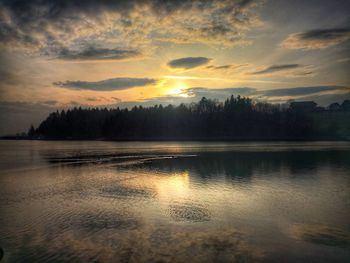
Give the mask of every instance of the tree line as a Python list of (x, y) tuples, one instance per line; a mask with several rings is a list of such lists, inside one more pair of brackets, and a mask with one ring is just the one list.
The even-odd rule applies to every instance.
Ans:
[[(250, 98), (238, 96), (232, 96), (223, 102), (216, 100), (208, 99), (204, 97), (197, 103), (164, 106), (160, 105), (149, 107), (136, 106), (131, 109), (125, 108), (104, 109), (98, 108), (76, 108), (53, 112), (35, 129), (32, 125), (27, 135), (32, 138), (43, 139), (58, 139), (87, 140), (97, 139), (116, 140), (242, 140), (297, 140), (320, 139), (345, 139), (335, 130), (338, 126), (331, 123), (329, 128), (319, 129), (318, 119), (313, 117), (313, 114), (320, 114), (331, 110), (320, 111), (320, 107), (304, 110), (302, 104), (293, 107), (259, 102), (255, 103)], [(343, 110), (349, 112), (348, 107)], [(346, 132), (345, 137), (350, 135)]]

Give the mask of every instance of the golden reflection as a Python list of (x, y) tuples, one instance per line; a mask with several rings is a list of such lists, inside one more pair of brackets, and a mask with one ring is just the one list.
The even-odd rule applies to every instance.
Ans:
[(185, 198), (189, 195), (190, 189), (190, 184), (189, 173), (190, 172), (186, 171), (181, 173), (176, 173), (172, 175), (164, 177), (161, 177), (157, 180), (156, 185), (156, 189), (158, 196), (160, 200), (165, 201), (172, 199), (180, 199)]

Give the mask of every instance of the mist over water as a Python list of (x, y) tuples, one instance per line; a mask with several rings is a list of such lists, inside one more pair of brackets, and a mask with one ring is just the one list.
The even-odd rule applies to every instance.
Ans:
[(341, 142), (303, 143), (268, 143), (122, 142), (0, 141), (0, 246), (4, 252), (4, 262), (164, 262), (346, 262), (350, 260), (350, 144)]

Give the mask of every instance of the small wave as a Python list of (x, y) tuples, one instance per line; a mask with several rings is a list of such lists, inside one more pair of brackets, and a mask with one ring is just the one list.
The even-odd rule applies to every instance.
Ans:
[(348, 247), (350, 244), (350, 235), (346, 233), (340, 229), (322, 225), (304, 224), (296, 224), (291, 227), (291, 234), (294, 238), (308, 242), (323, 245), (343, 247)]
[(127, 166), (141, 164), (158, 160), (180, 158), (190, 157), (194, 157), (198, 155), (186, 155), (180, 154), (182, 155), (136, 155), (114, 156), (106, 157), (96, 156), (92, 156), (88, 157), (84, 156), (83, 158), (77, 157), (45, 157), (45, 159), (49, 165), (45, 164), (25, 167), (21, 168), (14, 168), (3, 170), (1, 174), (7, 174), (23, 172), (32, 171), (50, 168), (65, 166), (72, 166), (95, 165), (99, 165), (115, 167), (120, 166)]
[(116, 186), (103, 188), (102, 191), (102, 196), (106, 197), (110, 197), (114, 198), (118, 197), (118, 198), (122, 197), (129, 198), (148, 198), (153, 196), (154, 195), (150, 192), (143, 189), (134, 188), (118, 185)]
[(185, 203), (183, 204), (174, 204), (169, 206), (169, 210), (168, 211), (172, 219), (176, 221), (201, 222), (208, 221), (210, 221), (211, 218), (209, 210), (202, 206), (198, 204), (192, 203)]
[(140, 222), (131, 216), (126, 214), (120, 213), (119, 214), (115, 213), (104, 213), (106, 212), (98, 214), (96, 213), (87, 214), (83, 214), (79, 216), (79, 221), (75, 222), (77, 226), (85, 229), (89, 231), (89, 232), (98, 230), (119, 229), (127, 229), (129, 230), (139, 228)]

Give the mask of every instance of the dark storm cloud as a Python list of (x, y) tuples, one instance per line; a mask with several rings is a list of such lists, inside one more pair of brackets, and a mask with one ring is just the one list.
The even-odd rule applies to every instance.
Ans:
[(334, 28), (330, 29), (321, 29), (306, 31), (307, 32), (296, 33), (289, 35), (287, 39), (281, 44), (287, 48), (296, 49), (321, 49), (336, 45), (341, 43), (350, 39), (350, 28)]
[[(26, 47), (35, 46), (40, 44), (41, 43), (29, 34), (25, 33), (20, 30), (16, 26), (5, 24), (1, 16), (1, 10), (0, 13), (0, 46), (7, 45), (16, 45), (20, 44)], [(1, 4), (0, 7), (1, 9)]]
[(183, 57), (185, 58), (181, 58), (169, 61), (167, 64), (170, 68), (177, 69), (190, 69), (198, 67), (209, 63), (211, 59), (206, 57)]
[[(257, 16), (252, 10), (256, 5), (255, 1), (210, 0), (204, 1), (182, 0), (177, 1), (169, 0), (83, 0), (42, 0), (38, 1), (18, 0), (0, 0), (0, 43), (9, 48), (22, 47), (36, 52), (49, 54), (59, 46), (70, 48), (79, 46), (83, 48), (81, 43), (104, 44), (106, 48), (111, 46), (107, 41), (117, 41), (119, 46), (127, 50), (132, 47), (146, 45), (151, 46), (155, 32), (159, 33), (157, 40), (174, 42), (178, 41), (189, 43), (199, 42), (224, 45), (234, 45), (244, 41), (244, 32), (257, 24)], [(188, 19), (196, 17), (197, 18), (188, 23)], [(170, 30), (169, 24), (173, 25)]]
[(255, 75), (264, 74), (268, 74), (277, 72), (282, 71), (290, 70), (299, 68), (303, 67), (303, 65), (297, 64), (284, 64), (280, 65), (273, 65), (266, 68), (262, 70), (250, 73), (251, 74)]
[(165, 12), (168, 14), (178, 10), (184, 10), (193, 6), (193, 2), (197, 2), (198, 6), (204, 8), (209, 4), (218, 1), (204, 1), (182, 0), (107, 0), (83, 0), (85, 1), (77, 0), (50, 0), (34, 1), (20, 0), (16, 1), (8, 0), (2, 2), (10, 3), (14, 10), (20, 11), (24, 8), (28, 8), (30, 9), (41, 6), (46, 6), (50, 11), (51, 17), (54, 19), (63, 15), (71, 15), (77, 12), (83, 12), (87, 14), (92, 14), (107, 10), (116, 11), (120, 10), (127, 13), (140, 5), (147, 5), (151, 6), (153, 10), (161, 13)]
[(350, 29), (346, 28), (339, 28), (335, 29), (325, 29), (313, 30), (305, 32), (300, 34), (300, 39), (305, 40), (330, 40), (337, 39), (342, 36), (347, 35), (350, 33)]
[(115, 78), (99, 81), (94, 82), (80, 81), (73, 81), (57, 82), (53, 84), (55, 85), (64, 88), (79, 90), (86, 90), (105, 91), (122, 90), (150, 85), (156, 83), (156, 79), (140, 78)]
[(64, 48), (60, 49), (57, 53), (56, 58), (66, 60), (80, 60), (84, 61), (93, 60), (121, 60), (133, 58), (140, 56), (141, 54), (139, 51), (135, 50), (112, 49), (90, 47), (83, 50), (71, 50)]

